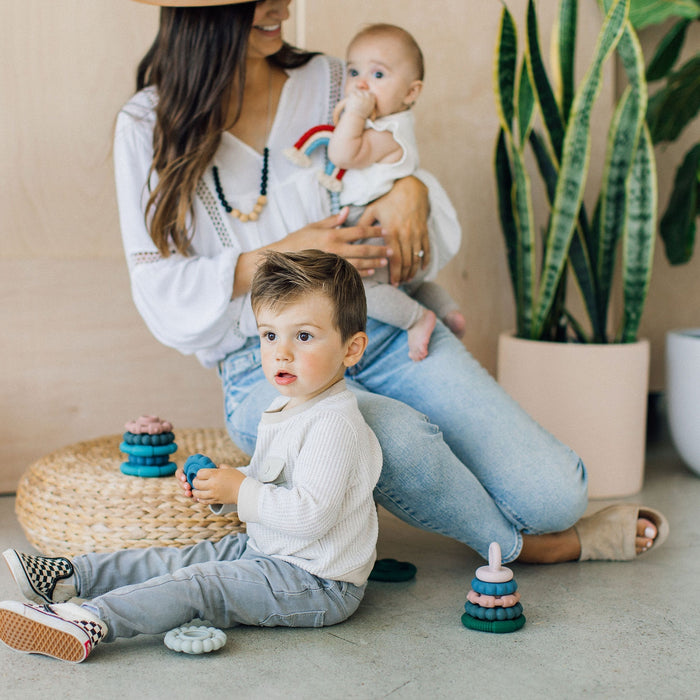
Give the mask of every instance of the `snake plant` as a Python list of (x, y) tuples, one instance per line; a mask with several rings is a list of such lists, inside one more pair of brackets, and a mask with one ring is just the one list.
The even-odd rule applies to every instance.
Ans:
[[(678, 67), (681, 51), (686, 43), (686, 34), (693, 23), (700, 22), (700, 0), (631, 0), (630, 19), (636, 30), (668, 22), (669, 29), (659, 42), (646, 71), (647, 82), (665, 81), (650, 97), (647, 109), (647, 119), (654, 144), (674, 142), (690, 124), (697, 126), (700, 113), (700, 49), (696, 51)], [(674, 265), (687, 263), (692, 257), (696, 234), (696, 222), (700, 216), (700, 141), (696, 141), (686, 153), (677, 169), (670, 198), (659, 223), (659, 229), (668, 261)]]
[[(499, 212), (515, 299), (518, 337), (538, 340), (604, 343), (635, 341), (650, 280), (657, 215), (656, 171), (650, 134), (645, 122), (647, 92), (642, 51), (629, 19), (629, 0), (600, 0), (605, 16), (589, 67), (578, 85), (573, 80), (577, 15), (577, 0), (560, 0), (556, 25), (553, 31), (553, 72), (558, 77), (555, 85), (548, 76), (541, 53), (535, 0), (529, 0), (525, 23), (525, 44), (519, 61), (516, 25), (506, 5), (502, 11), (495, 63), (495, 91), (500, 124), (495, 154)], [(602, 83), (604, 65), (617, 51), (629, 82), (613, 113), (608, 132), (604, 172), (592, 216), (588, 216), (583, 199), (588, 180), (591, 143), (591, 114)], [(537, 234), (528, 152), (532, 154), (543, 183), (548, 206), (545, 230)], [(611, 336), (609, 315), (618, 250), (621, 249), (622, 311), (618, 331)], [(571, 273), (581, 293), (589, 323), (587, 327), (573, 316), (566, 303), (567, 277)]]

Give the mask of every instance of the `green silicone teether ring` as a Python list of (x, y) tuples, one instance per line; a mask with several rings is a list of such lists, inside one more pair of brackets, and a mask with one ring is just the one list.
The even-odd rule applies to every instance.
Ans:
[(509, 633), (522, 628), (526, 620), (524, 614), (512, 620), (482, 620), (474, 618), (465, 612), (462, 616), (461, 620), (464, 626), (473, 630), (496, 633)]
[(376, 561), (372, 570), (369, 576), (370, 580), (389, 582), (398, 582), (407, 581), (415, 577), (417, 571), (416, 566), (409, 562), (403, 562), (392, 559), (382, 559)]

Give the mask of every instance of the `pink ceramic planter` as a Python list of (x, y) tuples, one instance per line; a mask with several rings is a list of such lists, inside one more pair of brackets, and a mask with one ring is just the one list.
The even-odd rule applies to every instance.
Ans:
[(546, 429), (575, 450), (584, 461), (589, 477), (589, 497), (603, 499), (629, 496), (640, 491), (643, 483), (646, 435), (646, 420), (650, 348), (647, 340), (626, 344), (593, 345), (534, 341), (516, 338), (509, 334), (502, 334), (499, 339), (498, 356), (498, 381), (509, 394)]

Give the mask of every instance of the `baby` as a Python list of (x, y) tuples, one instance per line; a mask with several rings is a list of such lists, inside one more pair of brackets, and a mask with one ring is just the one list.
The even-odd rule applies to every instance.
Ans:
[[(347, 75), (344, 99), (337, 105), (334, 117), (336, 124), (328, 142), (328, 156), (334, 165), (348, 171), (343, 178), (343, 188), (339, 196), (341, 205), (350, 207), (349, 224), (358, 219), (364, 206), (389, 191), (396, 179), (412, 175), (418, 167), (418, 152), (414, 132), (414, 120), (411, 108), (422, 91), (424, 69), (422, 52), (413, 37), (400, 27), (387, 24), (374, 24), (363, 29), (350, 42), (347, 53)], [(464, 333), (465, 321), (454, 300), (438, 284), (424, 280), (424, 271), (420, 270), (415, 278), (398, 289), (388, 284), (388, 273), (385, 267), (365, 280), (369, 316), (406, 330), (408, 334), (409, 356), (416, 361), (424, 359), (428, 353), (428, 345), (438, 316), (460, 338)], [(422, 250), (413, 253), (422, 260), (424, 254)]]

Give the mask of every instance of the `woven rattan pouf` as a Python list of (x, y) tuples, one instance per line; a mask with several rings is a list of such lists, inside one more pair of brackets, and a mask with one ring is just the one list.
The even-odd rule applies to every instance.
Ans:
[[(43, 554), (54, 556), (72, 556), (86, 552), (104, 552), (118, 549), (157, 546), (185, 546), (205, 539), (217, 541), (227, 534), (242, 531), (243, 527), (235, 515), (214, 515), (208, 507), (184, 497), (175, 477), (149, 478), (127, 476), (121, 473), (120, 466), (127, 457), (119, 451), (122, 435), (113, 435), (68, 446), (46, 456), (31, 465), (20, 479), (16, 501), (17, 517), (29, 541)], [(217, 463), (223, 462), (235, 466), (247, 464), (249, 459), (230, 439), (224, 429), (175, 429), (175, 440), (179, 450), (170, 458), (181, 466), (190, 454), (204, 453)]]

